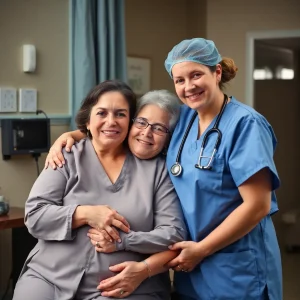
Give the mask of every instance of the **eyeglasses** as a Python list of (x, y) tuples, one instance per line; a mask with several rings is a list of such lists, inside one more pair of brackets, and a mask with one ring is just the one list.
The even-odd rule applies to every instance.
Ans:
[(170, 132), (169, 129), (164, 126), (160, 124), (151, 124), (143, 118), (135, 118), (133, 120), (135, 127), (139, 128), (140, 129), (146, 129), (149, 125), (151, 128), (152, 132), (158, 135), (164, 135)]

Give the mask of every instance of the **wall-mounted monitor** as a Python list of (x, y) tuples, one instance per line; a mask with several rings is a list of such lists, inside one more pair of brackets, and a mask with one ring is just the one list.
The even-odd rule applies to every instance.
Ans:
[(44, 119), (37, 118), (33, 119), (2, 119), (1, 122), (2, 150), (3, 160), (10, 159), (11, 155), (22, 154), (26, 154), (39, 155), (44, 152), (48, 152), (50, 147), (50, 119), (46, 118)]

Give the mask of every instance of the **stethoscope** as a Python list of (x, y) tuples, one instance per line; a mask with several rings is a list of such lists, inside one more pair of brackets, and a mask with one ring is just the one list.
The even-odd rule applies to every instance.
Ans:
[[(195, 167), (202, 170), (211, 170), (212, 166), (212, 162), (220, 144), (222, 138), (222, 134), (218, 127), (220, 121), (228, 101), (228, 98), (226, 94), (224, 94), (224, 100), (221, 109), (213, 126), (210, 130), (208, 130), (203, 139), (201, 146), (200, 152), (197, 163)], [(196, 111), (192, 117), (189, 123), (179, 148), (175, 163), (171, 167), (170, 171), (173, 176), (179, 176), (182, 172), (183, 168), (180, 162), (181, 153), (193, 123), (198, 113)], [(217, 133), (217, 137), (215, 145), (211, 156), (203, 156), (203, 152), (208, 138), (212, 133)], [(207, 165), (201, 165), (201, 160), (204, 158), (209, 158)]]

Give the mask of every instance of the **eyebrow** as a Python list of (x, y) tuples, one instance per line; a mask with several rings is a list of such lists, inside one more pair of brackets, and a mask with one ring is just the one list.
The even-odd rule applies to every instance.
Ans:
[[(118, 112), (126, 112), (129, 110), (125, 109), (113, 109), (113, 111)], [(96, 110), (109, 110), (111, 109), (101, 107), (97, 107), (99, 108), (96, 108)]]
[[(203, 73), (201, 74), (205, 73), (201, 70), (195, 70), (197, 69), (194, 70), (190, 72), (189, 73), (189, 74), (196, 73)], [(177, 78), (176, 79), (184, 77), (185, 76), (173, 76), (173, 79)]]
[[(164, 127), (168, 128), (168, 126), (164, 124), (157, 122), (151, 123), (153, 125), (160, 125)], [(149, 123), (148, 119), (143, 117), (137, 117), (137, 119), (142, 119), (148, 122)]]

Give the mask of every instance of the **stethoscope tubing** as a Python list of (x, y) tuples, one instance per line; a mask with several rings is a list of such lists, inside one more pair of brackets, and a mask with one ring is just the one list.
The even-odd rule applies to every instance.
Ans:
[[(201, 149), (198, 161), (198, 163), (194, 166), (199, 169), (207, 170), (211, 169), (210, 165), (214, 156), (217, 151), (222, 139), (222, 132), (218, 129), (219, 123), (223, 114), (228, 100), (228, 96), (224, 93), (224, 100), (222, 106), (215, 122), (212, 129), (208, 130), (207, 132), (204, 136), (203, 140), (201, 144)], [(180, 159), (182, 152), (184, 146), (189, 133), (191, 128), (198, 113), (195, 111), (191, 119), (185, 132), (182, 140), (177, 154), (175, 163), (171, 167), (170, 171), (173, 176), (178, 176), (182, 173), (182, 169), (183, 169), (180, 163)], [(217, 138), (211, 158), (207, 166), (201, 166), (200, 163), (201, 158), (203, 158), (202, 154), (206, 145), (209, 136), (214, 133), (217, 133)]]

